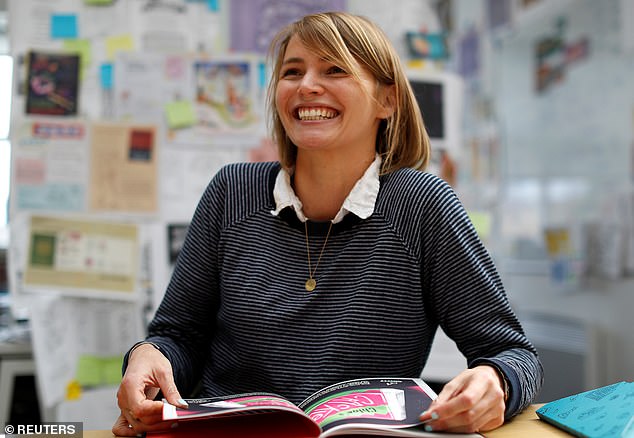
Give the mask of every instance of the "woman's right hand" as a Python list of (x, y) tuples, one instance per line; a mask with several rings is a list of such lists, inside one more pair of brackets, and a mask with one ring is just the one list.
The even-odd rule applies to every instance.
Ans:
[(130, 353), (126, 370), (117, 393), (117, 400), (121, 413), (112, 428), (113, 434), (117, 436), (136, 436), (144, 432), (168, 428), (171, 426), (162, 421), (162, 401), (155, 401), (154, 399), (161, 389), (165, 398), (169, 403), (179, 407), (187, 407), (186, 403), (181, 397), (175, 384), (171, 365), (165, 356), (150, 343), (139, 345)]

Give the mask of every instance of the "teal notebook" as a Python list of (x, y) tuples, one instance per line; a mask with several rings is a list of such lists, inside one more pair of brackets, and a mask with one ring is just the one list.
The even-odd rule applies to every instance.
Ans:
[(550, 423), (578, 437), (597, 438), (634, 438), (634, 382), (620, 382), (614, 384), (560, 399), (546, 404), (540, 408), (536, 412), (540, 419)]

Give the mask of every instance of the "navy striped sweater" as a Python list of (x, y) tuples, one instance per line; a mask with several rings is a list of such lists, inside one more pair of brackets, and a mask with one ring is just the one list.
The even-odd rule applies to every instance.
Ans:
[[(324, 386), (348, 379), (376, 376), (417, 377), (422, 373), (438, 324), (455, 341), (470, 366), (491, 362), (504, 372), (512, 389), (506, 412), (507, 419), (531, 402), (541, 386), (542, 369), (533, 346), (527, 339), (508, 302), (496, 268), (452, 189), (436, 176), (406, 168), (380, 177), (380, 190), (373, 214), (364, 221), (351, 214), (333, 226), (315, 275), (318, 287), (310, 293), (304, 287), (308, 274), (305, 228), (290, 209), (274, 217), (273, 187), (279, 163), (244, 163), (227, 165), (212, 179), (196, 210), (165, 295), (149, 327), (149, 340), (156, 343), (171, 362), (178, 388), (185, 397), (198, 385), (200, 397), (262, 390), (278, 393), (297, 403)], [(308, 222), (311, 261), (314, 268), (330, 223)]]

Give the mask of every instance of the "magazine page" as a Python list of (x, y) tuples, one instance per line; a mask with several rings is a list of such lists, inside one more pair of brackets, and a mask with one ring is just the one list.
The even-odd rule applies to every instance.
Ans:
[(186, 399), (189, 408), (183, 409), (171, 405), (164, 400), (163, 409), (163, 420), (178, 421), (178, 427), (167, 430), (154, 432), (147, 435), (155, 438), (163, 438), (213, 436), (217, 438), (249, 437), (266, 438), (317, 438), (320, 434), (320, 428), (309, 419), (307, 415), (295, 405), (286, 399), (278, 395), (269, 393), (248, 393), (209, 398)]
[(247, 412), (264, 412), (274, 410), (282, 410), (294, 412), (304, 416), (302, 411), (295, 405), (286, 399), (278, 395), (269, 393), (249, 393), (245, 394), (237, 394), (220, 397), (190, 399), (186, 399), (189, 407), (185, 409), (179, 408), (164, 401), (163, 408), (163, 420), (186, 420), (243, 414)]
[(324, 432), (324, 436), (333, 434), (327, 434), (330, 430), (347, 428), (351, 425), (357, 426), (362, 425), (368, 429), (391, 429), (404, 428), (420, 425), (419, 415), (430, 405), (436, 394), (420, 379), (372, 378), (352, 380), (330, 386), (314, 394), (302, 402), (299, 406)]

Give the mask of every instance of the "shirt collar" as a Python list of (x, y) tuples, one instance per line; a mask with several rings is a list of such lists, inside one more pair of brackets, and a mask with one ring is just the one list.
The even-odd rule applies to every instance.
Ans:
[[(376, 154), (375, 159), (366, 170), (363, 176), (357, 181), (345, 200), (341, 208), (332, 220), (333, 223), (337, 223), (343, 220), (347, 213), (352, 213), (362, 219), (366, 219), (373, 213), (380, 186), (379, 177), (379, 172), (382, 161), (380, 155)], [(284, 168), (281, 168), (276, 178), (273, 192), (276, 208), (270, 212), (277, 216), (284, 209), (288, 207), (292, 208), (301, 222), (306, 222), (308, 219), (303, 212), (302, 203), (296, 195), (291, 184), (291, 173)]]

